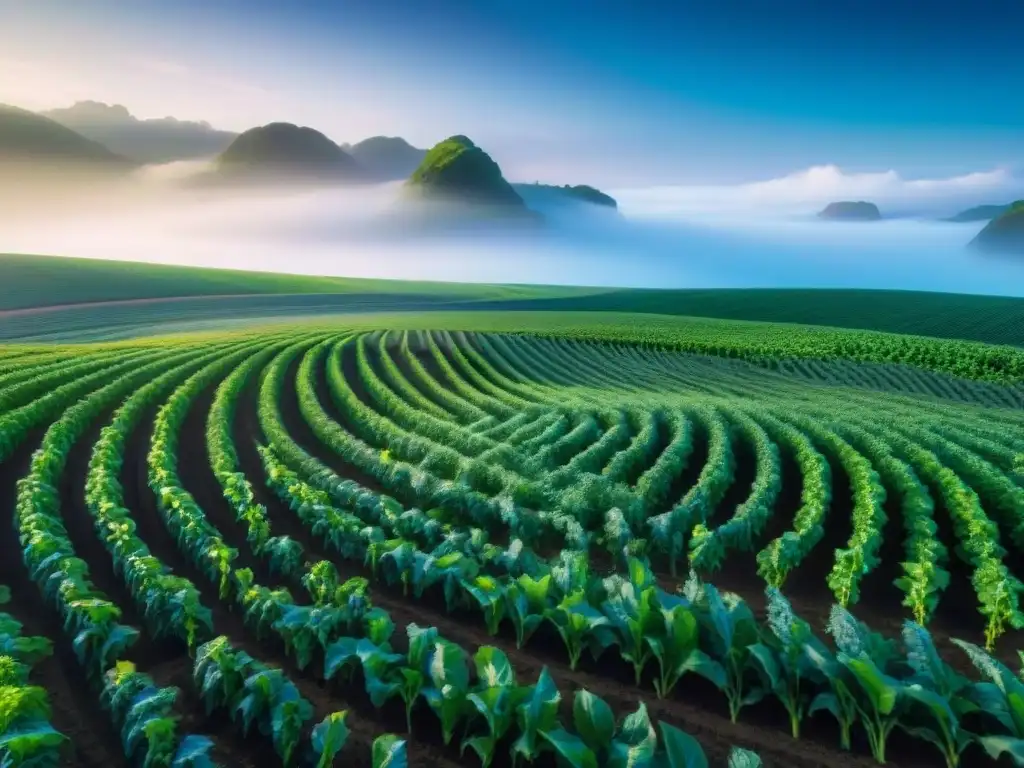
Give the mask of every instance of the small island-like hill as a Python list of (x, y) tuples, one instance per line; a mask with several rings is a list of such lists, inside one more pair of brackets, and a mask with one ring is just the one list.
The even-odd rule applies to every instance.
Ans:
[(125, 106), (89, 100), (75, 102), (72, 106), (48, 110), (40, 114), (108, 148), (115, 153), (139, 163), (167, 163), (176, 161), (212, 158), (224, 151), (236, 137), (237, 133), (215, 129), (208, 122), (181, 120), (170, 117), (140, 119), (131, 114)]
[(427, 150), (413, 146), (402, 137), (374, 136), (350, 145), (341, 145), (343, 149), (366, 171), (369, 177), (376, 181), (395, 181), (407, 179), (420, 165), (427, 154)]
[(498, 164), (482, 149), (465, 136), (456, 135), (442, 141), (429, 150), (421, 163), (406, 182), (405, 188), (414, 199), (464, 206), (475, 214), (493, 215), (538, 220), (540, 215), (529, 209), (521, 196), (504, 177)]
[(317, 130), (288, 123), (276, 122), (248, 130), (239, 135), (216, 160), (214, 174), (221, 179), (266, 181), (289, 180), (327, 182), (348, 182), (362, 179), (364, 175), (356, 161), (337, 144)]
[(94, 168), (121, 171), (132, 168), (134, 164), (101, 144), (91, 140), (47, 117), (15, 107), (0, 104), (0, 160), (22, 163), (49, 163), (72, 164)]
[(958, 223), (981, 221), (990, 221), (1003, 213), (1009, 209), (1011, 205), (980, 205), (965, 210), (949, 218), (943, 219), (943, 221)]
[(984, 252), (1018, 256), (1024, 256), (1024, 199), (1013, 203), (997, 217), (990, 221), (970, 243), (971, 247)]
[(591, 186), (585, 185), (555, 185), (536, 183), (530, 184), (516, 183), (512, 184), (513, 188), (529, 202), (534, 198), (540, 200), (588, 204), (618, 210), (617, 201), (612, 197)]
[(828, 204), (818, 215), (819, 219), (842, 221), (876, 221), (882, 218), (880, 211), (874, 203), (863, 201), (840, 201)]

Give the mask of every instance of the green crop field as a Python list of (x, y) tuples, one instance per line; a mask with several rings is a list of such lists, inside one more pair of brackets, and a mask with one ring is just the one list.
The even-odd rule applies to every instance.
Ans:
[(1024, 350), (959, 341), (819, 327), (607, 312), (372, 312), (363, 313), (106, 343), (10, 344), (0, 351), (0, 599), (0, 756), (8, 766), (188, 766), (647, 766), (986, 766), (1024, 754), (1023, 683), (1014, 672), (1024, 640)]
[(620, 290), (577, 296), (540, 298), (536, 301), (508, 303), (508, 309), (521, 307), (535, 310), (606, 311), (675, 315), (841, 327), (1024, 346), (1024, 298), (889, 290), (802, 289), (774, 289)]
[(495, 312), (596, 312), (693, 317), (834, 327), (1024, 346), (1024, 298), (877, 290), (781, 289), (651, 290), (532, 285), (498, 285), (302, 276), (44, 256), (0, 255), (0, 341), (94, 341), (203, 329), (230, 329), (264, 320), (362, 312), (474, 309)]

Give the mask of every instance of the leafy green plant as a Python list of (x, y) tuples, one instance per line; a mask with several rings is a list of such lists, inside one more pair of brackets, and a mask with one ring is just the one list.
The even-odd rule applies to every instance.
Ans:
[(541, 753), (543, 733), (555, 731), (558, 727), (558, 711), (561, 700), (561, 696), (545, 666), (535, 685), (530, 687), (524, 700), (515, 711), (519, 735), (511, 747), (513, 766), (521, 758), (531, 763)]
[(960, 719), (966, 714), (979, 712), (979, 708), (970, 698), (977, 687), (942, 661), (928, 631), (914, 622), (906, 621), (903, 628), (903, 642), (907, 652), (907, 663), (912, 672), (911, 677), (904, 681), (903, 691), (907, 698), (906, 707), (898, 722), (899, 727), (912, 736), (931, 742), (943, 755), (949, 768), (957, 768), (961, 755), (973, 738), (960, 727)]
[(507, 608), (506, 594), (501, 584), (494, 578), (487, 576), (479, 576), (464, 585), (468, 595), (473, 598), (484, 615), (488, 633), (493, 636), (497, 634)]
[(344, 747), (349, 735), (349, 731), (345, 721), (347, 714), (346, 710), (329, 714), (313, 728), (311, 735), (311, 745), (316, 761), (316, 768), (330, 768), (333, 764), (335, 757)]
[(686, 601), (676, 601), (671, 608), (661, 607), (660, 612), (661, 627), (643, 637), (658, 664), (659, 672), (653, 683), (659, 699), (667, 697), (685, 673), (691, 672), (701, 675), (716, 685), (721, 691), (726, 683), (723, 667), (698, 647), (700, 638), (700, 628), (695, 614)]
[(202, 645), (197, 649), (193, 667), (193, 681), (199, 692), (208, 714), (218, 708), (224, 707), (233, 709), (237, 698), (244, 689), (246, 678), (256, 662), (246, 652), (233, 649), (226, 637), (220, 636)]
[(617, 574), (605, 580), (605, 589), (608, 595), (601, 608), (614, 630), (622, 658), (634, 665), (635, 683), (639, 686), (644, 668), (652, 655), (652, 648), (646, 639), (659, 630), (662, 623), (657, 596), (658, 591), (653, 574), (645, 562), (632, 557), (628, 562), (628, 579)]
[(399, 688), (399, 693), (405, 705), (408, 734), (412, 732), (412, 711), (429, 679), (428, 666), (432, 651), (440, 635), (434, 627), (423, 628), (411, 623), (407, 628), (409, 647), (407, 654), (407, 664), (400, 669), (401, 678)]
[(570, 669), (575, 670), (585, 647), (589, 647), (595, 658), (615, 641), (609, 619), (591, 605), (582, 589), (577, 589), (548, 611), (547, 618), (557, 630), (564, 642), (569, 659)]
[(731, 722), (736, 722), (742, 707), (759, 702), (769, 692), (759, 683), (751, 684), (746, 673), (752, 657), (751, 648), (757, 645), (761, 638), (758, 626), (749, 606), (734, 594), (726, 593), (723, 597), (713, 585), (703, 584), (698, 614), (714, 650), (712, 656), (717, 660), (706, 666), (708, 671), (715, 664), (720, 664), (723, 671), (721, 675), (714, 673), (704, 675), (708, 680), (725, 682), (720, 688), (727, 697)]
[(172, 710), (179, 692), (176, 688), (157, 688), (149, 677), (136, 671), (134, 665), (129, 662), (120, 662), (106, 674), (101, 702), (120, 729), (125, 755), (145, 768), (211, 768), (213, 764), (210, 758), (212, 742), (205, 737), (189, 736), (179, 742), (176, 732), (178, 719)]
[(552, 576), (547, 574), (535, 580), (525, 573), (505, 587), (506, 610), (515, 627), (517, 648), (522, 648), (544, 619), (549, 606), (548, 602), (552, 584)]
[(366, 691), (375, 707), (382, 707), (392, 697), (401, 693), (400, 665), (406, 659), (400, 654), (393, 653), (388, 642), (384, 640), (379, 644), (368, 638), (341, 638), (329, 647), (325, 655), (324, 678), (329, 681), (352, 666), (352, 662), (357, 662), (361, 665)]
[(992, 758), (997, 759), (1006, 754), (1019, 766), (1024, 765), (1024, 682), (1002, 663), (974, 644), (960, 640), (953, 640), (962, 649), (985, 679), (973, 685), (967, 695), (987, 721), (995, 725), (994, 730), (1003, 730), (1002, 734), (985, 734), (976, 738), (978, 742)]
[(777, 589), (770, 587), (766, 591), (768, 602), (768, 626), (770, 633), (764, 642), (750, 646), (751, 662), (760, 672), (766, 687), (784, 706), (790, 718), (792, 738), (799, 739), (800, 727), (810, 701), (810, 691), (828, 684), (818, 663), (830, 656), (829, 651), (814, 634), (808, 623), (794, 614), (790, 604)]
[(657, 736), (648, 716), (645, 705), (641, 703), (637, 711), (627, 716), (617, 730), (611, 708), (599, 697), (584, 690), (577, 692), (574, 700), (573, 715), (574, 726), (580, 738), (595, 760), (590, 764), (613, 766), (632, 766), (636, 768), (647, 768), (653, 765), (657, 749)]
[(838, 648), (836, 658), (844, 678), (845, 687), (867, 733), (872, 753), (879, 763), (885, 763), (885, 750), (888, 736), (897, 724), (906, 701), (904, 684), (885, 672), (895, 655), (892, 642), (869, 630), (863, 623), (858, 621), (843, 607), (836, 605), (832, 611), (829, 627)]
[(447, 640), (439, 639), (431, 649), (427, 664), (427, 671), (430, 684), (422, 688), (421, 695), (440, 720), (444, 743), (450, 743), (459, 722), (467, 713), (467, 699), (469, 692), (469, 671), (463, 649)]
[(242, 718), (243, 731), (247, 733), (255, 722), (263, 734), (271, 737), (277, 752), (285, 765), (289, 765), (299, 743), (303, 726), (312, 716), (312, 706), (298, 692), (293, 683), (288, 681), (281, 670), (264, 668), (256, 671), (246, 679), (236, 710)]
[(0, 756), (3, 765), (22, 766), (38, 766), (45, 768), (56, 766), (60, 758), (60, 749), (66, 741), (65, 737), (54, 729), (49, 722), (50, 711), (45, 691), (37, 686), (27, 686), (19, 683), (15, 685), (0, 684)]
[(517, 709), (529, 693), (528, 689), (517, 684), (514, 670), (506, 655), (500, 649), (483, 645), (474, 656), (478, 684), (467, 696), (468, 703), (474, 708), (477, 718), (483, 720), (487, 727), (486, 734), (469, 735), (462, 741), (462, 752), (469, 748), (478, 755), (484, 768), (491, 764), (497, 744), (507, 735), (514, 721)]

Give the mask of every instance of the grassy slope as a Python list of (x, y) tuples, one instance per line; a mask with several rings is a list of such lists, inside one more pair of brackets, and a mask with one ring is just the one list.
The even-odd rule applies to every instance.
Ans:
[[(148, 306), (88, 309), (95, 319), (87, 319), (86, 308), (77, 307), (64, 316), (48, 312), (45, 331), (14, 328), (15, 318), (0, 319), (0, 340), (38, 334), (88, 331), (90, 326), (118, 325), (117, 336), (122, 336), (127, 325), (137, 326), (141, 333), (159, 332), (169, 320), (213, 329), (236, 306), (234, 319), (347, 312), (343, 297), (358, 294), (389, 294), (392, 303), (405, 297), (418, 303), (425, 297), (450, 301), (480, 301), (480, 309), (642, 313), (829, 326), (1024, 346), (1024, 298), (897, 291), (785, 289), (648, 290), (426, 282), (289, 275), (57, 257), (0, 255), (0, 311), (33, 307), (145, 298), (242, 294), (251, 297), (236, 305), (205, 302), (184, 303), (175, 308)], [(282, 294), (339, 294), (334, 309), (296, 298), (284, 302)], [(293, 313), (282, 305), (301, 303)], [(263, 303), (255, 294), (274, 294)], [(117, 323), (106, 321), (116, 314)]]
[(0, 104), (0, 157), (16, 157), (30, 161), (42, 159), (106, 164), (118, 168), (129, 165), (128, 161), (112, 152), (107, 148), (46, 117), (16, 107)]
[(602, 290), (570, 287), (497, 285), (306, 276), (48, 256), (0, 254), (0, 311), (44, 306), (148, 298), (248, 294), (319, 294), (378, 293), (431, 295), (465, 299), (494, 300), (527, 299), (575, 295)]

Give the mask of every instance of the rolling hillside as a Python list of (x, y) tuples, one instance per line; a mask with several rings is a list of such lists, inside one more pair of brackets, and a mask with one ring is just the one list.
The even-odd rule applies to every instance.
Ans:
[(12, 106), (0, 105), (0, 160), (35, 163), (47, 161), (84, 164), (120, 169), (130, 166), (130, 162), (105, 147), (46, 117)]

